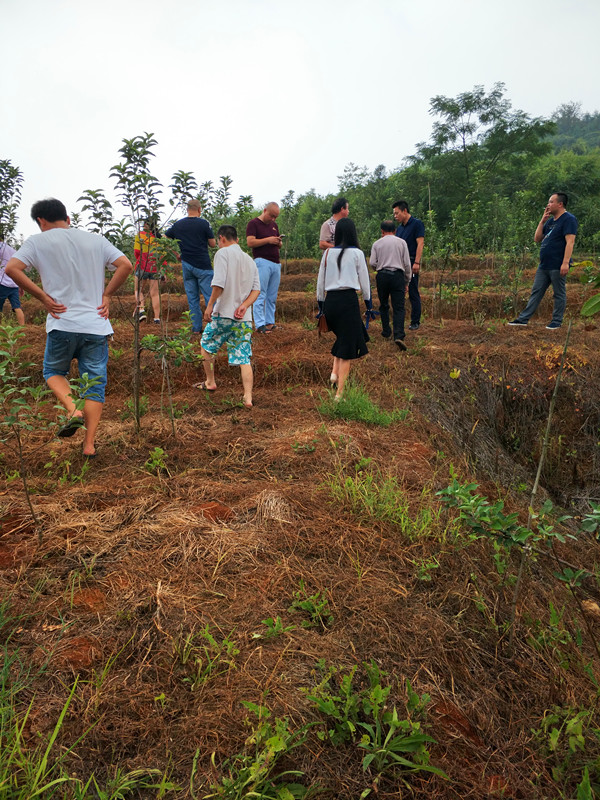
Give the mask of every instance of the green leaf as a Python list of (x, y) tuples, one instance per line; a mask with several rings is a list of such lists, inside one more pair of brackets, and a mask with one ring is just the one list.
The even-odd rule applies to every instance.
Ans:
[(600, 293), (588, 299), (583, 305), (580, 312), (582, 316), (591, 316), (600, 312)]

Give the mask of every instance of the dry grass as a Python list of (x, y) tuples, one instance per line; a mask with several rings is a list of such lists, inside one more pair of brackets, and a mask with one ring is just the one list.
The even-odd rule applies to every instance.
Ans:
[[(49, 665), (36, 679), (28, 736), (49, 735), (76, 674), (81, 680), (59, 742), (65, 746), (93, 725), (69, 766), (78, 776), (151, 766), (168, 771), (185, 798), (195, 751), (200, 775), (209, 779), (213, 750), (218, 762), (242, 749), (247, 732), (241, 701), (264, 702), (275, 715), (290, 717), (294, 727), (318, 719), (300, 688), (314, 685), (317, 659), (345, 668), (374, 658), (394, 683), (391, 698), (402, 707), (405, 678), (430, 697), (431, 762), (445, 769), (451, 780), (413, 776), (413, 798), (477, 798), (496, 796), (543, 798), (558, 796), (546, 759), (531, 731), (551, 706), (591, 707), (597, 693), (584, 667), (600, 678), (595, 652), (584, 634), (581, 646), (564, 645), (569, 667), (563, 667), (555, 645), (531, 646), (540, 619), (547, 627), (550, 602), (565, 609), (565, 627), (584, 630), (579, 610), (542, 560), (530, 566), (519, 604), (519, 626), (514, 653), (509, 657), (504, 624), (509, 616), (512, 590), (495, 571), (490, 544), (441, 534), (447, 518), (429, 536), (410, 543), (388, 522), (360, 519), (332, 502), (325, 487), (327, 475), (352, 472), (365, 456), (398, 481), (415, 515), (423, 501), (422, 487), (444, 488), (451, 462), (465, 480), (475, 478), (490, 497), (506, 496), (509, 506), (526, 516), (528, 495), (519, 485), (530, 486), (556, 364), (556, 335), (532, 323), (527, 331), (473, 324), (465, 302), (463, 320), (426, 322), (408, 341), (410, 353), (401, 356), (373, 330), (371, 354), (353, 370), (383, 409), (409, 408), (409, 419), (384, 430), (320, 417), (317, 408), (330, 372), (329, 340), (293, 321), (255, 343), (256, 404), (251, 413), (239, 408), (239, 373), (218, 358), (218, 392), (208, 397), (190, 387), (198, 376), (190, 366), (173, 371), (174, 401), (189, 406), (176, 424), (176, 440), (159, 409), (160, 370), (149, 359), (143, 382), (151, 403), (139, 435), (120, 417), (130, 386), (128, 355), (112, 361), (98, 456), (82, 484), (49, 485), (43, 468), (50, 448), (80, 466), (79, 439), (50, 442), (29, 460), (35, 507), (43, 520), (44, 540), (38, 547), (16, 482), (1, 481), (0, 589), (20, 621), (7, 646), (35, 666)], [(554, 428), (556, 432), (544, 478), (544, 492), (576, 512), (599, 495), (597, 451), (600, 334), (576, 322)], [(325, 745), (313, 732), (287, 765), (305, 771), (305, 783), (321, 783), (324, 797), (355, 800), (368, 785), (355, 748)], [(192, 692), (177, 653), (178, 642), (208, 625), (218, 640), (228, 637), (240, 648), (233, 665)], [(300, 582), (327, 598), (334, 621), (326, 630), (303, 629), (288, 608)], [(559, 547), (562, 556), (591, 568), (600, 553), (592, 537)], [(313, 313), (312, 298), (282, 296), (282, 314), (295, 321)], [(279, 616), (295, 629), (272, 639), (258, 638), (266, 618)], [(164, 448), (168, 473), (153, 476), (143, 469), (151, 449)], [(399, 780), (385, 777), (378, 788), (381, 799), (401, 796)], [(41, 361), (44, 333), (28, 325), (33, 360)], [(131, 334), (125, 322), (117, 326), (119, 345), (128, 348)], [(429, 580), (420, 578), (419, 566), (434, 561)], [(597, 586), (586, 585), (591, 600), (600, 599)]]

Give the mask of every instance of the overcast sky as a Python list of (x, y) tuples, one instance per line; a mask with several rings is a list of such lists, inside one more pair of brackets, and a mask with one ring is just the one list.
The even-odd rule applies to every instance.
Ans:
[(257, 204), (281, 199), (290, 188), (298, 194), (313, 188), (321, 194), (335, 192), (346, 163), (397, 168), (430, 133), (429, 99), (438, 94), (453, 96), (482, 83), (488, 91), (496, 81), (503, 81), (512, 104), (534, 116), (549, 116), (562, 102), (580, 102), (584, 111), (598, 110), (600, 1), (528, 0), (469, 0), (402, 2), (395, 0), (309, 0), (270, 2), (263, 0), (173, 0), (169, 2), (129, 0), (0, 0), (2, 36), (0, 155), (21, 168), (25, 179), (18, 231), (26, 236), (38, 230), (29, 219), (29, 207), (39, 197), (57, 196), (73, 211), (83, 190), (103, 188), (112, 196), (109, 168), (117, 162), (121, 139), (152, 131), (158, 141), (152, 170), (166, 186), (175, 170), (193, 171), (199, 183), (226, 174), (233, 178), (232, 195), (251, 194)]

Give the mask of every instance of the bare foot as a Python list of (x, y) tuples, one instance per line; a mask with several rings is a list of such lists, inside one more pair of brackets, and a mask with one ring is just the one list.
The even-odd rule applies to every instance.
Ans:
[(244, 407), (250, 410), (253, 406), (252, 397), (250, 396), (251, 397), (244, 396), (243, 403)]

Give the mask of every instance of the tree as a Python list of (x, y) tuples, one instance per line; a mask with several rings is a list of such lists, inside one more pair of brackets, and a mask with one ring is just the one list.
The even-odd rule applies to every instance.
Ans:
[(452, 98), (441, 95), (431, 98), (430, 113), (439, 118), (434, 122), (430, 142), (417, 144), (417, 155), (410, 160), (413, 164), (427, 165), (431, 173), (432, 204), (442, 225), (449, 221), (451, 211), (462, 202), (477, 198), (484, 199), (493, 193), (507, 194), (523, 185), (524, 174), (531, 162), (552, 149), (548, 137), (555, 129), (555, 123), (541, 118), (532, 118), (523, 111), (512, 109), (510, 101), (504, 97), (504, 83), (496, 83), (488, 94), (481, 85)]
[(5, 241), (13, 233), (16, 226), (17, 216), (17, 210), (20, 202), (23, 179), (23, 175), (20, 169), (12, 164), (9, 159), (0, 160), (0, 241)]
[(184, 211), (187, 204), (190, 200), (194, 199), (195, 194), (198, 190), (198, 185), (192, 173), (179, 170), (172, 175), (172, 182), (169, 186), (173, 195), (169, 200), (169, 204), (176, 210)]
[(158, 220), (163, 206), (159, 198), (163, 186), (149, 171), (150, 158), (154, 156), (152, 149), (158, 143), (150, 132), (130, 139), (123, 139), (123, 146), (118, 150), (123, 160), (111, 168), (110, 177), (116, 180), (115, 188), (122, 204), (129, 210), (133, 224), (137, 231), (142, 230), (144, 220), (149, 219)]

